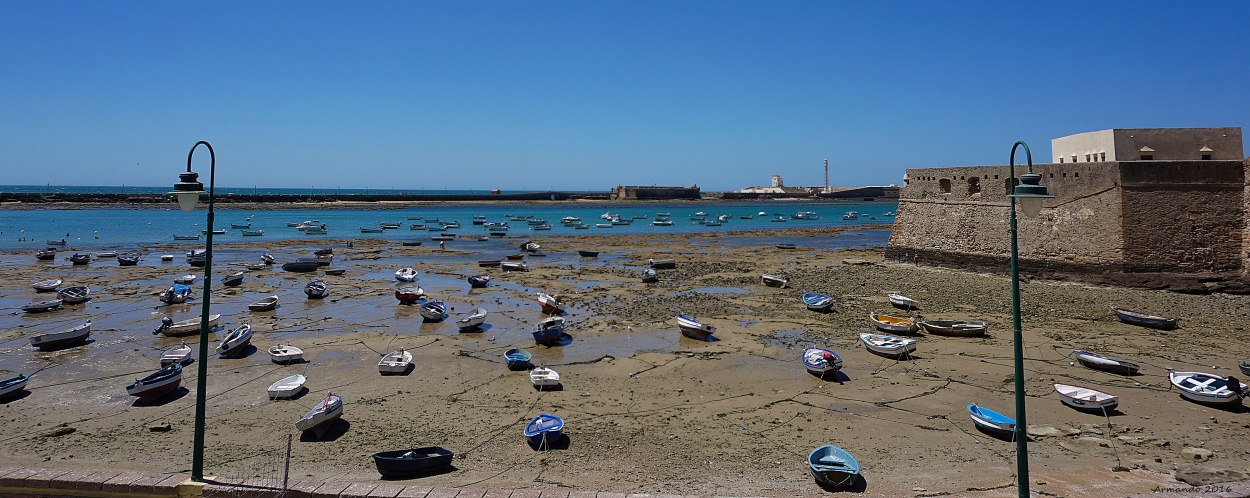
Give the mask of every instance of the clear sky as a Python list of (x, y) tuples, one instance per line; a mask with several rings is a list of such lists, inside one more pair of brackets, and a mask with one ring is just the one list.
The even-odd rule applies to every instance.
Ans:
[[(209, 140), (218, 154), (217, 186), (556, 190), (605, 190), (614, 185), (692, 185), (715, 191), (767, 184), (774, 173), (793, 186), (823, 185), (823, 159), (829, 158), (832, 186), (899, 184), (905, 167), (1005, 164), (1014, 141), (1027, 140), (1038, 162), (1049, 162), (1050, 138), (1108, 128), (1240, 126), (1250, 121), (1250, 2), (1102, 1), (669, 1), (336, 2), (36, 1), (11, 0), (0, 5), (0, 184), (173, 185), (195, 140)], [(194, 168), (207, 181), (207, 154), (199, 150)]]

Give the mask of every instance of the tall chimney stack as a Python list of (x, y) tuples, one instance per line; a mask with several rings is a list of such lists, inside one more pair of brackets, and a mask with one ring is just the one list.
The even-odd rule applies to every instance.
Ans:
[(824, 160), (824, 180), (825, 178), (824, 187), (824, 192), (827, 193), (829, 192), (828, 166), (828, 160), (826, 157)]

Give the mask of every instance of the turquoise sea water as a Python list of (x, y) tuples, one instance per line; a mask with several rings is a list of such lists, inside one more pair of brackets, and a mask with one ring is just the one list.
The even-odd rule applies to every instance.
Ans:
[[(647, 235), (780, 229), (787, 228), (868, 225), (888, 229), (894, 218), (885, 214), (897, 210), (897, 203), (864, 201), (852, 202), (779, 202), (703, 201), (663, 203), (525, 204), (442, 204), (396, 209), (286, 209), (260, 210), (217, 207), (215, 228), (225, 228), (228, 232), (214, 236), (214, 242), (263, 242), (267, 240), (373, 238), (399, 241), (412, 240), (429, 241), (436, 231), (410, 229), (408, 225), (424, 223), (429, 219), (460, 222), (461, 228), (445, 230), (460, 236), (487, 235), (484, 227), (472, 224), (473, 215), (483, 215), (491, 222), (508, 221), (508, 215), (526, 215), (547, 220), (552, 226), (551, 231), (534, 231), (523, 221), (509, 221), (509, 236), (577, 235), (584, 236), (615, 234)], [(125, 207), (98, 209), (60, 209), (0, 210), (0, 250), (43, 249), (46, 240), (66, 239), (70, 250), (128, 249), (153, 244), (172, 244), (174, 234), (198, 234), (206, 225), (206, 212), (202, 209), (188, 213), (180, 211), (173, 203), (166, 207)], [(306, 235), (286, 223), (316, 220), (328, 226), (326, 235)], [(690, 216), (704, 211), (708, 220), (724, 214), (729, 219), (720, 227), (695, 223)], [(632, 224), (597, 228), (605, 212), (633, 220)], [(360, 233), (361, 227), (376, 228), (380, 222), (401, 223), (401, 228), (377, 233)], [(251, 223), (251, 230), (264, 230), (262, 237), (242, 237), (240, 229), (230, 229), (231, 224)], [(577, 230), (561, 224), (560, 219), (570, 216), (579, 218), (591, 228)], [(670, 213), (673, 226), (652, 226), (658, 213)], [(790, 216), (802, 211), (817, 213), (819, 220), (798, 220)], [(841, 219), (848, 210), (861, 213), (854, 221)], [(202, 241), (177, 241), (188, 248), (204, 245)], [(776, 214), (786, 217), (786, 222), (770, 221)]]

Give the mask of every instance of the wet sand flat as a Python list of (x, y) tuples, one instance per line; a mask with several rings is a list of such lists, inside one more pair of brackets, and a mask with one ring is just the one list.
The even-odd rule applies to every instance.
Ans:
[[(455, 470), (415, 480), (431, 486), (564, 489), (715, 495), (813, 495), (822, 493), (807, 470), (806, 456), (814, 447), (833, 443), (850, 451), (863, 466), (863, 496), (1014, 496), (1015, 444), (975, 430), (964, 406), (970, 403), (1013, 414), (1010, 283), (1004, 274), (962, 272), (884, 261), (876, 249), (822, 249), (832, 229), (733, 234), (759, 243), (716, 244), (717, 235), (536, 237), (546, 256), (526, 256), (527, 273), (479, 268), (479, 259), (500, 259), (525, 238), (406, 247), (381, 241), (295, 241), (216, 245), (212, 305), (226, 330), (251, 323), (255, 350), (238, 360), (209, 356), (206, 469), (213, 476), (250, 477), (276, 473), (268, 459), (293, 433), (291, 480), (377, 481), (370, 453), (438, 444), (456, 452)], [(1029, 424), (1039, 430), (1029, 446), (1032, 489), (1061, 496), (1124, 496), (1180, 484), (1171, 477), (1176, 468), (1194, 464), (1182, 451), (1193, 446), (1213, 452), (1203, 469), (1250, 473), (1250, 413), (1184, 401), (1167, 382), (1167, 368), (1238, 375), (1236, 361), (1249, 358), (1244, 296), (1192, 295), (1027, 280), (1022, 285)], [(0, 402), (0, 460), (12, 464), (182, 472), (189, 470), (197, 362), (187, 366), (181, 390), (150, 404), (136, 405), (124, 386), (156, 369), (161, 352), (184, 341), (151, 334), (164, 315), (176, 320), (199, 317), (200, 301), (162, 307), (156, 296), (178, 274), (198, 273), (180, 258), (161, 264), (156, 256), (175, 249), (157, 245), (137, 268), (100, 260), (84, 268), (61, 261), (35, 264), (33, 254), (0, 254), (0, 378), (19, 372), (32, 375), (26, 394)], [(899, 362), (874, 355), (858, 344), (858, 333), (870, 331), (869, 311), (908, 316), (885, 299), (893, 291), (919, 300), (918, 319), (975, 319), (990, 323), (987, 338), (920, 337), (916, 358)], [(21, 314), (19, 306), (41, 298), (28, 284), (52, 277), (92, 286), (93, 301), (44, 314)], [(343, 277), (243, 269), (267, 250), (288, 261), (331, 245)], [(451, 310), (443, 322), (422, 322), (417, 306), (397, 304), (393, 272), (407, 265), (420, 271), (417, 283)], [(1108, 417), (1076, 411), (1060, 404), (1050, 385), (1056, 381), (1093, 387), (1121, 396), (1120, 407)], [(329, 390), (344, 397), (344, 416), (322, 439), (296, 433), (293, 423)], [(557, 294), (568, 305), (563, 345), (535, 346), (530, 331), (542, 317), (535, 293)], [(537, 391), (525, 372), (506, 369), (501, 354), (517, 346), (533, 352), (533, 363), (558, 370), (562, 389)], [(564, 417), (567, 437), (545, 451), (531, 449), (520, 434), (526, 422), (543, 411)], [(90, 318), (93, 340), (85, 346), (43, 353), (29, 347), (30, 335), (65, 329)], [(1069, 357), (1075, 347), (1140, 363), (1142, 375), (1128, 377), (1086, 369)], [(1119, 323), (1106, 312), (1109, 304), (1183, 318), (1179, 330), (1159, 331)], [(839, 376), (821, 379), (806, 372), (798, 359), (804, 347), (830, 348), (845, 360)], [(269, 401), (266, 386), (295, 372), (308, 376), (308, 392), (292, 400)], [(408, 375), (380, 376), (376, 361), (398, 347), (413, 352), (415, 368)], [(685, 313), (717, 327), (715, 342), (694, 341), (679, 334), (674, 314)], [(291, 343), (305, 350), (305, 363), (280, 366), (269, 361), (266, 348)], [(459, 333), (454, 320), (479, 305), (490, 312), (482, 332)], [(807, 311), (799, 297), (810, 290), (829, 294), (836, 301), (830, 313)], [(676, 259), (654, 285), (637, 278), (649, 259)], [(306, 300), (301, 288), (313, 275), (331, 284), (329, 298)], [(273, 312), (247, 312), (246, 304), (276, 294), (282, 305)], [(248, 274), (240, 287), (222, 288), (217, 278), (240, 269)], [(762, 272), (790, 277), (785, 288), (763, 286)], [(490, 273), (490, 287), (470, 290), (466, 276)], [(778, 237), (799, 246), (791, 251), (772, 246)], [(601, 251), (598, 258), (580, 258), (578, 249)]]

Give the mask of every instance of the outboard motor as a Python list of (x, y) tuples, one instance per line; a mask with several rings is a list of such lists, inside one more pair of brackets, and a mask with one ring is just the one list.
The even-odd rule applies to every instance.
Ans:
[(1246, 391), (1245, 389), (1236, 378), (1232, 376), (1228, 376), (1226, 379), (1227, 386), (1234, 394), (1244, 398), (1246, 395)]
[(167, 316), (162, 318), (161, 325), (152, 332), (154, 335), (158, 334), (167, 329), (173, 324), (173, 319)]

